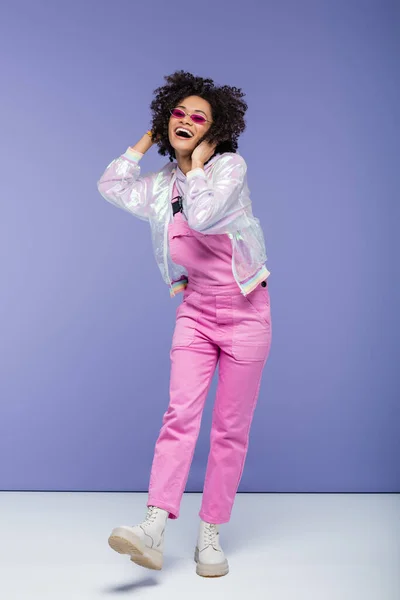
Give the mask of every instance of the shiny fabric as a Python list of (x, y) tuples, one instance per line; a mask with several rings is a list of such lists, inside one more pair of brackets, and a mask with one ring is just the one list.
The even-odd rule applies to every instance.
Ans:
[[(184, 492), (199, 432), (202, 414), (207, 395), (216, 368), (219, 361), (218, 385), (213, 414), (210, 451), (206, 473), (200, 517), (206, 522), (219, 524), (229, 522), (235, 497), (242, 475), (249, 442), (249, 432), (258, 397), (263, 369), (269, 353), (271, 341), (271, 315), (268, 285), (260, 285), (244, 297), (228, 269), (231, 259), (226, 247), (226, 237), (221, 235), (206, 236), (190, 228), (183, 214), (177, 213), (169, 227), (168, 235), (172, 257), (186, 266), (190, 281), (184, 292), (183, 302), (178, 306), (171, 350), (170, 401), (156, 445), (150, 479), (148, 503), (168, 511), (171, 519), (179, 517), (181, 500)], [(220, 273), (219, 281), (212, 276), (215, 271)], [(206, 245), (209, 238), (212, 245), (209, 252)]]
[[(140, 218), (149, 222), (151, 229), (153, 247), (156, 260), (164, 281), (169, 285), (171, 296), (187, 284), (188, 273), (185, 267), (174, 262), (170, 254), (168, 239), (168, 226), (172, 221), (173, 216), (170, 202), (175, 181), (182, 191), (184, 210), (191, 228), (206, 235), (219, 234), (226, 234), (231, 241), (232, 255), (232, 273), (242, 294), (250, 293), (260, 281), (269, 277), (269, 272), (265, 266), (266, 256), (264, 237), (259, 221), (252, 213), (251, 201), (247, 181), (247, 167), (243, 158), (237, 153), (226, 153), (214, 156), (205, 166), (203, 170), (198, 168), (188, 172), (186, 176), (179, 170), (176, 162), (168, 163), (157, 172), (142, 175), (139, 162), (143, 155), (129, 147), (124, 154), (109, 164), (98, 182), (98, 189), (106, 200)], [(174, 284), (181, 281), (185, 284), (180, 288)]]

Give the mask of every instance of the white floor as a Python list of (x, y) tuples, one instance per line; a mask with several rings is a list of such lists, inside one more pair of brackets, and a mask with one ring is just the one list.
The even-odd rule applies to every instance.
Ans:
[(0, 498), (0, 600), (77, 600), (137, 598), (188, 600), (266, 599), (271, 600), (400, 600), (400, 495), (346, 495), (238, 494), (231, 523), (221, 526), (221, 542), (230, 563), (230, 573), (221, 579), (204, 579), (196, 575), (193, 555), (198, 526), (199, 494), (185, 494), (180, 519), (168, 522), (164, 569), (160, 572), (149, 571), (130, 562), (129, 557), (119, 555), (111, 550), (107, 543), (108, 534), (115, 525), (140, 523), (145, 513), (146, 494), (2, 492)]

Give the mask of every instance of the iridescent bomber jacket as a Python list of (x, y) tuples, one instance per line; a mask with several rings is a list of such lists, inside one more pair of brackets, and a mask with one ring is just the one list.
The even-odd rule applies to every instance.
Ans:
[(158, 171), (141, 175), (140, 161), (143, 155), (129, 147), (126, 152), (109, 164), (98, 182), (98, 190), (106, 200), (143, 220), (149, 222), (156, 261), (172, 297), (184, 290), (188, 283), (188, 274), (186, 268), (172, 261), (169, 249), (168, 224), (173, 220), (172, 193), (179, 169), (180, 180), (176, 183), (182, 183), (181, 178), (185, 179), (185, 192), (182, 197), (182, 209), (190, 228), (204, 235), (224, 234), (230, 237), (232, 248), (232, 273), (242, 294), (246, 296), (271, 274), (265, 265), (267, 259), (263, 232), (258, 219), (253, 215), (247, 179), (247, 164), (240, 154), (229, 152), (215, 155), (201, 168), (196, 168), (188, 172), (185, 177), (176, 162), (169, 162)]

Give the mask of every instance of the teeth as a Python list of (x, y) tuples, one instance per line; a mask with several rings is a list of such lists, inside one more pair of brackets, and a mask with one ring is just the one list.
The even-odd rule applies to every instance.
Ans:
[(191, 136), (189, 137), (193, 137), (193, 133), (190, 131), (184, 128), (180, 127), (178, 127), (175, 131), (177, 134), (180, 131), (186, 132)]

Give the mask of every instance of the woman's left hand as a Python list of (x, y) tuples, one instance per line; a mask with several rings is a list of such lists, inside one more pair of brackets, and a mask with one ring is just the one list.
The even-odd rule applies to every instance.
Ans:
[(192, 168), (196, 168), (196, 166), (202, 166), (211, 158), (214, 153), (218, 143), (211, 143), (207, 141), (202, 141), (194, 150), (191, 156), (192, 162)]

